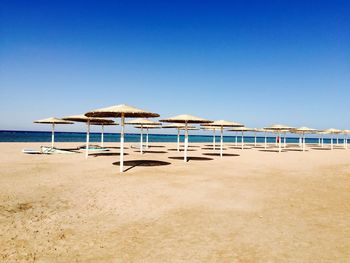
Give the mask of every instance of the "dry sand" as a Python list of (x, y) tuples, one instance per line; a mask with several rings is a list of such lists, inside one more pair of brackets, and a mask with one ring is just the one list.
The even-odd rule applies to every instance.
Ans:
[[(118, 173), (119, 167), (112, 163), (119, 160), (119, 156), (111, 155), (84, 158), (84, 154), (62, 155), (27, 155), (20, 153), (23, 147), (39, 147), (34, 143), (0, 143), (0, 262), (213, 262), (350, 262), (350, 150), (311, 150), (307, 152), (290, 151), (279, 154), (274, 152), (264, 152), (258, 149), (231, 149), (226, 144), (227, 153), (240, 155), (221, 158), (202, 154), (214, 152), (202, 144), (191, 144), (201, 147), (191, 147), (190, 156), (211, 158), (211, 160), (191, 160), (186, 164), (181, 160), (168, 157), (182, 157), (182, 153), (167, 150), (176, 148), (175, 144), (159, 144), (149, 149), (158, 153), (147, 153), (142, 156), (128, 145), (126, 160), (159, 160), (171, 164), (160, 166), (156, 163), (144, 161), (123, 174)], [(79, 144), (58, 143), (58, 147), (71, 147)]]

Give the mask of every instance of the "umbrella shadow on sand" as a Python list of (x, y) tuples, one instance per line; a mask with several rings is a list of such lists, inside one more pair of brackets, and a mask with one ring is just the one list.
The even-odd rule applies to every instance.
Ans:
[[(207, 147), (201, 149), (206, 150), (220, 150), (220, 148), (215, 148), (215, 149)], [(225, 148), (223, 148), (223, 150), (228, 150)]]
[[(232, 149), (238, 149), (239, 150), (243, 148), (240, 146), (231, 146), (227, 148)], [(244, 146), (243, 149), (244, 150), (252, 149), (252, 147)]]
[[(172, 164), (169, 162), (154, 160), (127, 160), (129, 161), (124, 161), (124, 166), (131, 166), (124, 170), (124, 172), (125, 172), (131, 169), (139, 166), (143, 167), (147, 167), (164, 166)], [(113, 165), (120, 166), (120, 162), (114, 162)]]
[[(120, 153), (112, 152), (101, 152), (99, 153), (92, 153), (88, 155), (91, 156), (96, 157), (103, 156), (120, 156)], [(129, 155), (128, 153), (124, 153), (124, 156)]]
[[(263, 149), (258, 151), (265, 152), (277, 153), (280, 151), (277, 149)], [(282, 148), (281, 152), (287, 152), (287, 150), (283, 149)]]
[[(151, 154), (152, 153), (156, 153), (154, 154), (158, 153), (163, 154), (168, 152), (165, 151), (143, 151), (143, 153), (147, 153)], [(138, 150), (134, 152), (140, 153), (140, 151)]]
[[(187, 149), (187, 151), (197, 151), (197, 149)], [(168, 149), (168, 151), (177, 151), (177, 149)], [(178, 151), (182, 152), (185, 150), (181, 149)]]
[(331, 150), (331, 148), (310, 148), (313, 150)]
[[(293, 149), (287, 148), (282, 151), (289, 152), (290, 151), (303, 152), (303, 150), (301, 149), (293, 148), (295, 149), (291, 148)], [(305, 150), (305, 152), (309, 151), (310, 150)]]
[[(235, 154), (223, 153), (222, 156), (226, 157), (224, 156), (230, 157), (228, 156), (235, 157), (240, 156), (239, 154)], [(203, 153), (203, 155), (210, 156), (220, 156), (220, 153)]]
[(163, 145), (154, 145), (150, 146), (147, 147), (151, 148), (165, 148), (165, 146)]
[[(104, 148), (111, 149), (119, 149), (121, 148), (117, 146), (109, 147), (110, 146)], [(124, 147), (124, 149), (130, 149), (128, 147)]]
[[(187, 162), (190, 161), (206, 161), (213, 160), (212, 158), (204, 157), (187, 157)], [(168, 157), (169, 159), (180, 160), (184, 160), (184, 157)]]

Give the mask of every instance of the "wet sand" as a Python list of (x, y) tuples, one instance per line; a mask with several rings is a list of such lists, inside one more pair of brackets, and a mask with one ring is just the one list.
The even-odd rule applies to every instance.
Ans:
[[(350, 262), (350, 149), (320, 150), (309, 149), (306, 153), (294, 150), (280, 153), (264, 151), (260, 148), (234, 149), (234, 144), (226, 144), (225, 156), (221, 159), (204, 144), (190, 144), (201, 147), (191, 147), (189, 163), (183, 163), (182, 154), (170, 149), (176, 149), (176, 144), (162, 143), (153, 144), (143, 156), (128, 144), (126, 150), (127, 172), (119, 175), (117, 143), (105, 145), (115, 147), (108, 153), (90, 156), (86, 161), (83, 153), (64, 155), (26, 155), (21, 153), (21, 149), (27, 147), (38, 147), (41, 143), (0, 143), (0, 262)], [(58, 143), (57, 147), (74, 148), (82, 143)]]

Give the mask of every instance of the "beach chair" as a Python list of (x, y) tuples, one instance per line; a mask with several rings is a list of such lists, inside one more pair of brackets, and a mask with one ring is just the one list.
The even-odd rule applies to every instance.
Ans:
[(29, 154), (41, 154), (43, 153), (39, 150), (28, 148), (24, 148), (22, 151), (22, 153)]

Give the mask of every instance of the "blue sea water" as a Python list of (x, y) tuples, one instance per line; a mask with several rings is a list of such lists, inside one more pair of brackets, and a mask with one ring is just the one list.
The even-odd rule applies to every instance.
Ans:
[[(0, 142), (51, 142), (51, 132), (27, 131), (0, 131)], [(55, 132), (55, 142), (84, 142), (86, 139), (86, 133), (82, 132)], [(177, 135), (149, 134), (149, 142), (177, 142)], [(210, 143), (213, 139), (212, 135), (189, 135), (189, 142), (206, 142)], [(104, 133), (104, 142), (116, 142), (120, 141), (120, 133)], [(140, 135), (128, 133), (125, 136), (125, 142), (138, 142), (140, 139)], [(90, 133), (90, 142), (101, 142), (101, 133)], [(287, 143), (298, 143), (299, 138), (293, 137), (287, 137)], [(235, 136), (224, 136), (224, 142), (235, 142)], [(306, 143), (318, 143), (318, 138), (306, 138)], [(250, 136), (245, 136), (244, 141), (248, 143), (254, 142), (254, 137)], [(257, 142), (263, 143), (265, 138), (263, 137), (257, 137)], [(271, 143), (275, 141), (275, 137), (268, 137), (267, 141)], [(329, 143), (332, 141), (328, 138), (324, 139), (324, 143)], [(241, 136), (238, 136), (238, 142), (241, 142)], [(339, 139), (339, 143), (343, 143), (344, 139)], [(219, 143), (219, 135), (215, 138)], [(185, 137), (181, 136), (181, 141), (183, 141)]]

